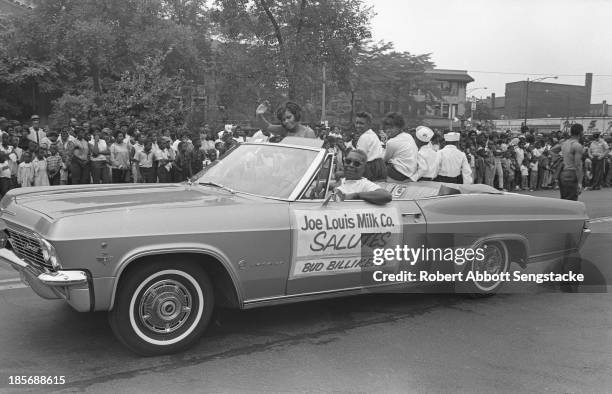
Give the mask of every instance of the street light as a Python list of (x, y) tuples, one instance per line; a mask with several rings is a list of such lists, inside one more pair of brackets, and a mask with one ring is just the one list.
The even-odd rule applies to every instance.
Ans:
[(476, 90), (483, 89), (485, 90), (489, 88), (487, 87), (477, 87), (469, 89), (466, 93), (466, 95)]
[[(473, 113), (475, 109), (475, 98), (474, 100), (470, 100), (471, 104), (470, 109), (470, 118), (472, 122), (474, 121), (473, 118)], [(466, 99), (468, 94), (477, 90), (485, 90), (489, 88), (487, 87), (477, 87), (469, 89), (466, 93)]]
[(528, 111), (529, 104), (528, 99), (529, 101), (529, 83), (532, 82), (536, 82), (541, 81), (547, 79), (556, 79), (559, 77), (557, 76), (545, 76), (547, 77), (543, 77), (535, 79), (530, 81), (529, 77), (528, 79), (527, 77), (526, 84), (526, 93), (525, 108), (524, 125), (526, 129), (527, 127)]

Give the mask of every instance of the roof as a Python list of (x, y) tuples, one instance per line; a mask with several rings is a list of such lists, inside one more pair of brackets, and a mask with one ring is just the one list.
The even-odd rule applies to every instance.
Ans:
[(469, 83), (475, 81), (467, 72), (467, 70), (460, 70), (440, 69), (426, 70), (424, 74), (428, 74), (436, 80), (445, 81), (456, 81)]

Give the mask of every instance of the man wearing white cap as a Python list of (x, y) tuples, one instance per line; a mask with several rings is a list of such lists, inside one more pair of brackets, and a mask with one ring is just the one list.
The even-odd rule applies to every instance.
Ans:
[(450, 132), (443, 135), (447, 145), (439, 152), (440, 156), (440, 162), (438, 174), (436, 181), (440, 182), (455, 183), (472, 184), (472, 173), (470, 165), (465, 154), (457, 148), (460, 138), (460, 134), (456, 132)]
[(27, 138), (32, 141), (37, 143), (39, 146), (44, 137), (46, 137), (46, 133), (39, 126), (40, 117), (37, 115), (32, 115), (31, 119), (32, 125), (29, 129), (29, 134)]
[(418, 152), (418, 170), (419, 180), (426, 181), (432, 181), (437, 177), (440, 164), (440, 153), (434, 150), (431, 141), (434, 133), (430, 128), (423, 126), (418, 126), (415, 133), (418, 143), (421, 145)]

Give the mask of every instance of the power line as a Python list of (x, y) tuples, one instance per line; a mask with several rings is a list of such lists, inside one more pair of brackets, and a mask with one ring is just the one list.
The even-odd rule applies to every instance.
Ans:
[[(586, 74), (567, 74), (545, 73), (522, 73), (512, 72), (490, 71), (472, 70), (468, 70), (468, 72), (475, 73), (495, 74), (510, 75), (531, 75), (535, 76), (546, 75), (552, 75), (572, 77), (584, 77)], [(593, 74), (594, 77), (612, 77), (612, 74)]]

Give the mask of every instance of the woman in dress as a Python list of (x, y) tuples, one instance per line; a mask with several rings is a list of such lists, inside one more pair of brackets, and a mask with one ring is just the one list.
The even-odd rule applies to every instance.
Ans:
[(289, 101), (280, 106), (277, 110), (276, 115), (281, 124), (272, 124), (265, 118), (264, 114), (268, 111), (270, 105), (269, 101), (265, 101), (256, 108), (256, 115), (262, 124), (262, 129), (264, 133), (272, 134), (279, 137), (281, 141), (284, 137), (289, 136), (311, 138), (316, 138), (316, 135), (311, 128), (300, 123), (302, 112), (301, 107), (296, 103)]

